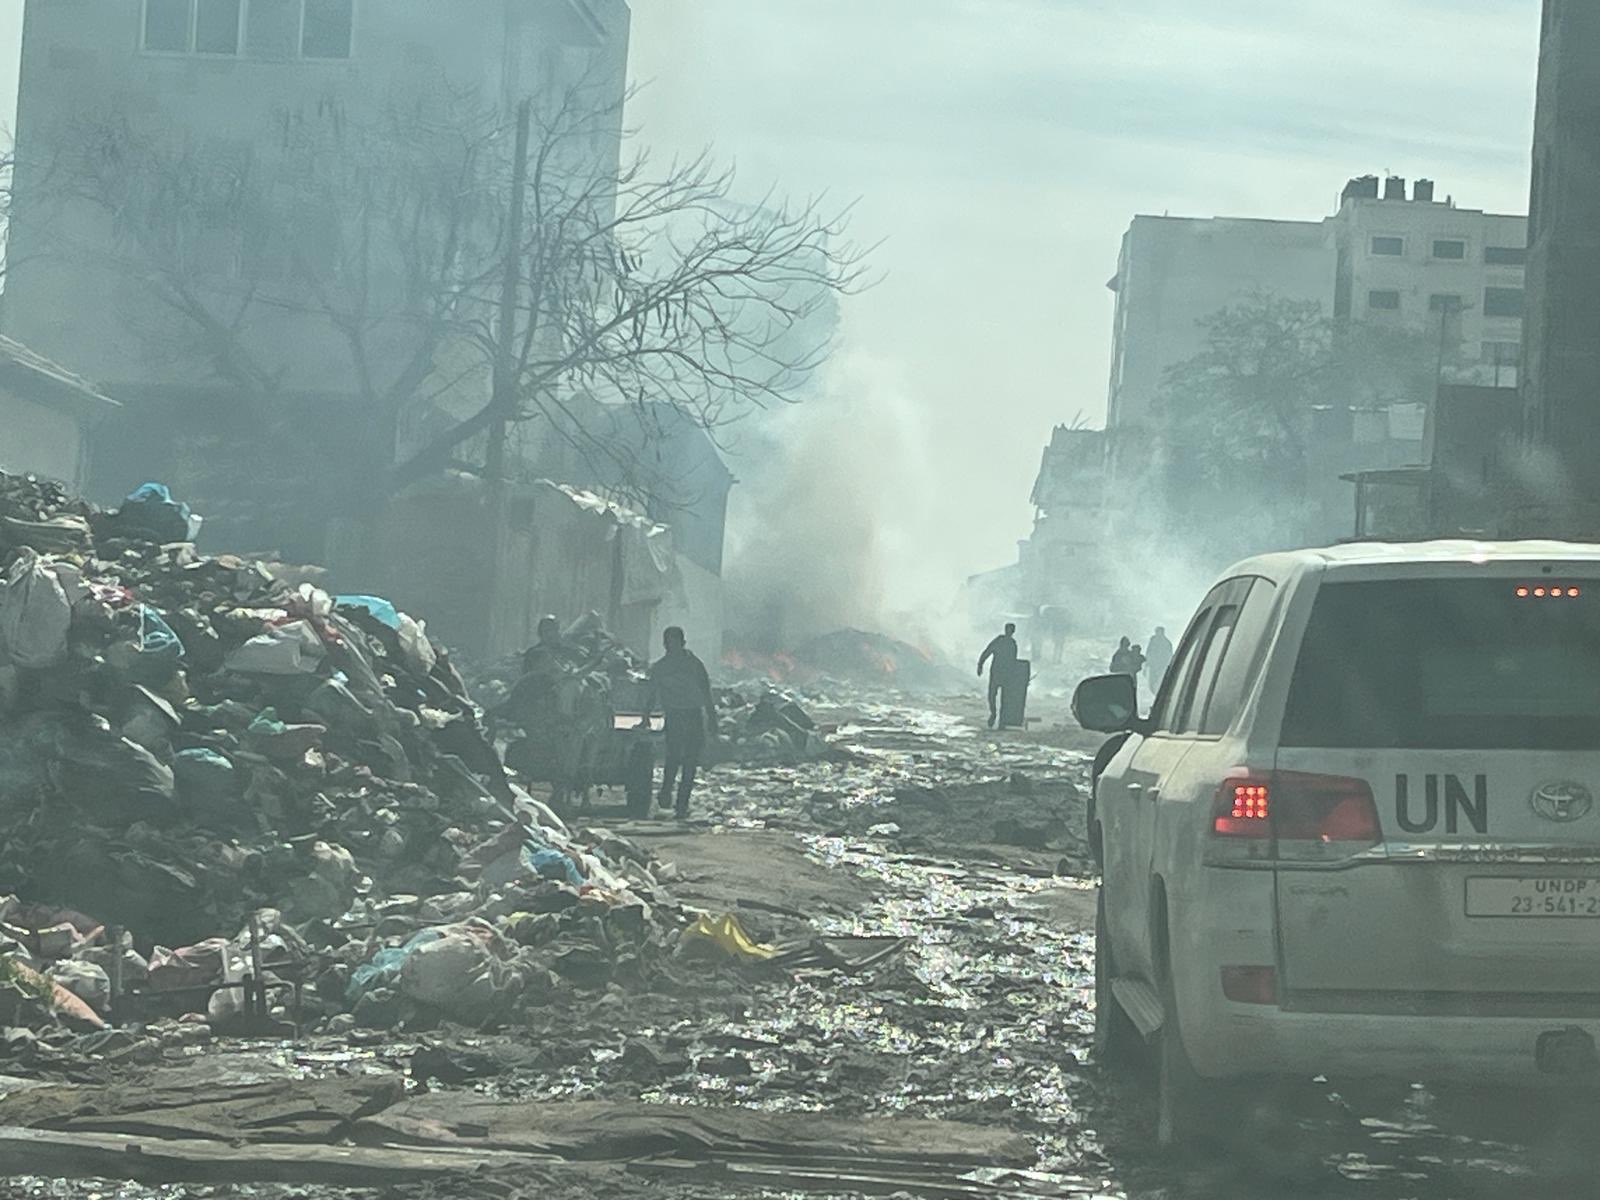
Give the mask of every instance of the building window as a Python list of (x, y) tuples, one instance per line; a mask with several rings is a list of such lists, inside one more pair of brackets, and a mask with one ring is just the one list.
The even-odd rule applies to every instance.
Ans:
[(1485, 289), (1483, 312), (1486, 317), (1501, 318), (1520, 318), (1524, 315), (1525, 305), (1525, 293), (1523, 288), (1511, 288), (1491, 287)]
[(1435, 294), (1430, 296), (1429, 311), (1436, 313), (1459, 313), (1462, 309), (1462, 297), (1454, 294)]
[(1523, 266), (1527, 264), (1528, 252), (1526, 248), (1488, 246), (1485, 250), (1485, 262), (1489, 265), (1514, 266)]
[(1455, 261), (1464, 261), (1466, 257), (1467, 244), (1464, 240), (1452, 239), (1434, 240), (1433, 247), (1433, 257), (1438, 260)]
[(301, 20), (301, 0), (251, 0), (248, 9), (247, 51), (251, 57), (282, 60), (294, 57), (300, 40)]
[(1375, 311), (1398, 311), (1401, 307), (1401, 293), (1396, 290), (1374, 290), (1369, 293), (1369, 309)]
[(1520, 366), (1522, 357), (1522, 343), (1513, 341), (1485, 341), (1482, 346), (1482, 362), (1487, 366), (1516, 367)]
[(1371, 239), (1371, 253), (1375, 256), (1403, 257), (1405, 252), (1405, 241), (1403, 237), (1381, 236), (1376, 236)]
[(144, 0), (141, 47), (151, 53), (238, 57), (242, 53), (254, 58), (274, 60), (308, 59), (339, 60), (351, 58), (355, 0)]
[(241, 0), (198, 0), (195, 31), (195, 50), (197, 54), (233, 56), (238, 54), (241, 23)]
[(162, 53), (187, 53), (190, 49), (190, 38), (192, 22), (192, 0), (146, 0), (143, 29), (143, 47), (146, 51)]
[(353, 27), (353, 0), (305, 0), (304, 18), (302, 36), (302, 55), (307, 58), (332, 59), (348, 59), (351, 54)]

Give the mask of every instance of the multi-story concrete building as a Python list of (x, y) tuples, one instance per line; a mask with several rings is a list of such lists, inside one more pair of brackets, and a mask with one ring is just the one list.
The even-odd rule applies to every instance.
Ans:
[(1533, 162), (1528, 283), (1531, 295), (1525, 343), (1524, 433), (1533, 455), (1519, 479), (1522, 509), (1515, 530), (1591, 537), (1600, 535), (1600, 7), (1589, 0), (1545, 0)]
[[(510, 156), (506, 117), (524, 97), (545, 108), (580, 82), (611, 123), (597, 122), (587, 151), (602, 161), (618, 153), (630, 16), (623, 0), (27, 0), (22, 45), (10, 265), (0, 328), (48, 357), (70, 362), (124, 403), (124, 418), (96, 447), (90, 487), (101, 500), (156, 472), (182, 473), (174, 434), (210, 433), (221, 447), (256, 444), (268, 460), (259, 395), (268, 394), (294, 412), (306, 455), (303, 470), (267, 486), (279, 492), (305, 488), (304, 476), (326, 483), (325, 505), (339, 507), (342, 484), (387, 469), (410, 428), (425, 424), (425, 413), (373, 410), (414, 357), (420, 311), (435, 300), (419, 288), (410, 249), (428, 244), (428, 228), (412, 239), (395, 232), (401, 171), (414, 169), (418, 196), (426, 195), (431, 150), (448, 169), (450, 138), (493, 137), (483, 159), (499, 169)], [(271, 537), (284, 550), (320, 557), (319, 521), (292, 529), (257, 496), (210, 524), (240, 540)], [(435, 357), (450, 368), (410, 394), (447, 406), (456, 392), (469, 411), (487, 398), (487, 366), (445, 346)], [(384, 239), (351, 276), (362, 237)], [(480, 241), (495, 215), (475, 212)], [(254, 530), (241, 523), (251, 511), (267, 520)], [(351, 284), (363, 290), (352, 322)], [(250, 471), (234, 468), (235, 483), (250, 484)]]
[(1520, 359), (1528, 219), (1456, 207), (1452, 200), (1437, 201), (1433, 182), (1419, 179), (1408, 199), (1406, 180), (1392, 177), (1382, 182), (1371, 176), (1351, 181), (1343, 195), (1339, 212), (1326, 222), (1338, 255), (1331, 310), (1336, 318), (1420, 329), (1439, 339), (1442, 356), (1452, 375), (1491, 385), (1515, 386)]
[(1136, 216), (1124, 239), (1112, 290), (1116, 292), (1107, 428), (1118, 429), (1146, 424), (1167, 369), (1198, 354), (1205, 342), (1204, 319), (1255, 295), (1319, 303), (1330, 316), (1440, 332), (1453, 368), (1509, 386), (1516, 382), (1522, 327), (1527, 219), (1456, 207), (1452, 199), (1437, 200), (1433, 183), (1421, 179), (1409, 195), (1405, 179), (1368, 177), (1350, 181), (1335, 214), (1319, 222)]
[(1109, 429), (1128, 429), (1148, 424), (1167, 369), (1198, 354), (1205, 342), (1204, 318), (1257, 294), (1331, 304), (1337, 259), (1329, 228), (1319, 222), (1219, 218), (1209, 219), (1137, 216), (1123, 239), (1117, 272), (1108, 285), (1116, 294), (1112, 362), (1107, 417)]
[[(1058, 429), (1035, 492), (1049, 499), (1021, 553), (1029, 600), (1056, 604), (1080, 577), (1114, 578), (1094, 544), (1165, 543), (1174, 516), (1189, 522), (1190, 547), (1225, 556), (1249, 550), (1252, 539), (1325, 541), (1349, 535), (1352, 496), (1346, 475), (1395, 469), (1420, 462), (1434, 389), (1440, 384), (1513, 387), (1520, 368), (1527, 220), (1458, 206), (1430, 182), (1368, 176), (1349, 181), (1332, 216), (1313, 221), (1137, 216), (1124, 237), (1111, 289), (1116, 293), (1107, 428), (1095, 438)], [(1170, 369), (1196, 357), (1207, 345), (1207, 318), (1260, 297), (1319, 305), (1339, 337), (1359, 335), (1361, 326), (1391, 327), (1410, 336), (1352, 344), (1370, 369), (1343, 401), (1335, 394), (1304, 415), (1303, 486), (1291, 505), (1195, 512), (1184, 488), (1202, 466), (1159, 403)], [(1085, 465), (1088, 447), (1100, 447), (1107, 469)], [(1203, 536), (1209, 519), (1218, 544)]]

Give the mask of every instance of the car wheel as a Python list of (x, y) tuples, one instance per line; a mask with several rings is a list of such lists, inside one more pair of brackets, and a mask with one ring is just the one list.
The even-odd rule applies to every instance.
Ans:
[(1115, 997), (1112, 987), (1115, 971), (1115, 963), (1105, 911), (1105, 896), (1102, 888), (1097, 899), (1095, 930), (1095, 1014), (1094, 1047), (1096, 1060), (1102, 1069), (1115, 1071), (1138, 1065), (1144, 1056), (1144, 1042), (1138, 1030)]

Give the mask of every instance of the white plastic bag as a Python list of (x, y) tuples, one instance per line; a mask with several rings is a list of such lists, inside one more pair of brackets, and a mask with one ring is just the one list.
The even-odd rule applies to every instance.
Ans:
[(60, 580), (50, 566), (33, 553), (25, 553), (15, 563), (0, 587), (0, 657), (23, 669), (44, 669), (56, 665), (67, 653), (71, 616), (71, 604)]
[(226, 656), (224, 665), (228, 670), (243, 674), (280, 675), (312, 674), (317, 671), (326, 653), (321, 639), (308, 620), (296, 620), (273, 628), (252, 638)]
[(399, 613), (398, 638), (401, 650), (410, 663), (424, 674), (431, 673), (437, 661), (437, 655), (426, 634), (425, 623), (415, 619), (404, 613)]
[(409, 999), (436, 1008), (447, 1017), (464, 1024), (478, 1025), (504, 1008), (522, 990), (523, 980), (510, 963), (497, 956), (504, 952), (491, 928), (471, 923), (440, 929), (441, 937), (408, 953), (400, 969), (400, 989)]
[(105, 1014), (110, 1011), (111, 985), (108, 973), (99, 965), (84, 961), (66, 960), (51, 965), (47, 972), (49, 977), (82, 1000), (98, 1013)]

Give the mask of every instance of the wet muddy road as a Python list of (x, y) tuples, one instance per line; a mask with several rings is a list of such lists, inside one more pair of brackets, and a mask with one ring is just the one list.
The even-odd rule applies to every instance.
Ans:
[(745, 1013), (705, 1036), (706, 1045), (744, 1047), (754, 1073), (718, 1084), (678, 1082), (660, 1089), (663, 1097), (866, 1113), (891, 1111), (1000, 1124), (1034, 1138), (1041, 1154), (1039, 1188), (1110, 1195), (1208, 1197), (1531, 1197), (1600, 1195), (1600, 1179), (1580, 1146), (1592, 1139), (1594, 1108), (1530, 1105), (1525, 1097), (1436, 1096), (1422, 1086), (1340, 1092), (1316, 1084), (1264, 1098), (1260, 1109), (1240, 1114), (1230, 1143), (1175, 1163), (1151, 1152), (1147, 1080), (1106, 1077), (1092, 1060), (1094, 877), (1081, 836), (1090, 747), (1072, 738), (997, 737), (941, 712), (888, 706), (847, 713), (841, 739), (860, 756), (856, 766), (805, 770), (815, 778), (714, 780), (713, 810), (726, 823), (795, 828), (810, 855), (871, 881), (874, 898), (838, 932), (906, 937), (906, 956), (896, 968), (850, 983), (799, 984), (772, 1010)]
[[(417, 1087), (468, 1089), (510, 1099), (600, 1098), (853, 1116), (901, 1114), (993, 1126), (1028, 1137), (1040, 1154), (1036, 1171), (995, 1181), (996, 1194), (1051, 1196), (1276, 1197), (1543, 1197), (1597, 1194), (1545, 1145), (1584, 1136), (1586, 1113), (1532, 1115), (1524, 1104), (1491, 1111), (1481, 1099), (1452, 1107), (1419, 1088), (1384, 1095), (1340, 1096), (1318, 1087), (1239, 1115), (1236, 1140), (1176, 1163), (1151, 1153), (1143, 1081), (1103, 1075), (1092, 1058), (1094, 881), (1081, 834), (1090, 746), (1071, 737), (994, 736), (936, 710), (884, 703), (819, 714), (838, 723), (847, 761), (790, 767), (718, 768), (707, 779), (692, 832), (642, 822), (628, 830), (665, 856), (751, 902), (739, 911), (760, 935), (764, 912), (806, 917), (822, 933), (868, 945), (903, 944), (900, 952), (855, 975), (801, 972), (765, 979), (735, 993), (708, 988), (683, 997), (618, 1000), (553, 1015), (544, 1029), (453, 1040), (374, 1036), (213, 1050), (219, 1070), (285, 1070), (305, 1074), (409, 1069)], [(142, 1197), (190, 1192), (37, 1180), (0, 1181), (0, 1194)], [(686, 1179), (676, 1185), (652, 1182), (649, 1194), (734, 1195), (711, 1179)], [(329, 1191), (264, 1187), (252, 1195), (333, 1195)], [(419, 1051), (439, 1062), (437, 1078), (417, 1067)], [(1567, 1127), (1543, 1137), (1544, 1120)]]

